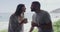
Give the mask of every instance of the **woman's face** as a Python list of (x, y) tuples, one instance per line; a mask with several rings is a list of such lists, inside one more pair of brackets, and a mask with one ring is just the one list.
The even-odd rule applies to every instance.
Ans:
[(23, 13), (24, 12), (26, 11), (26, 7), (24, 5), (22, 8)]

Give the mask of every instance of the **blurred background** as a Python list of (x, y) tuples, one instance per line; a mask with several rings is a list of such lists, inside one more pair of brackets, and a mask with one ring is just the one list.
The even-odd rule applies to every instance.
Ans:
[[(16, 9), (17, 5), (22, 3), (25, 4), (26, 8), (26, 11), (24, 17), (25, 15), (26, 19), (27, 17), (29, 22), (28, 23), (24, 25), (24, 32), (28, 32), (31, 26), (30, 23), (31, 25), (32, 16), (33, 14), (30, 10), (31, 3), (34, 1), (39, 1), (41, 4), (41, 9), (46, 11), (49, 12), (49, 13), (51, 17), (52, 22), (53, 24), (54, 32), (60, 32), (60, 23), (59, 25), (60, 21), (60, 3), (59, 5), (60, 1), (60, 0), (0, 0), (0, 32), (7, 32), (9, 23), (9, 18), (11, 15), (12, 14), (16, 11)], [(36, 27), (33, 31), (33, 32), (37, 32), (38, 31)]]

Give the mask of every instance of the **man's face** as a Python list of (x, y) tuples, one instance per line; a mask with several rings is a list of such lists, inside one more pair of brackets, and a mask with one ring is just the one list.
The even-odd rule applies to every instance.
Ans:
[(31, 7), (31, 11), (36, 11), (36, 9), (35, 4), (32, 3)]

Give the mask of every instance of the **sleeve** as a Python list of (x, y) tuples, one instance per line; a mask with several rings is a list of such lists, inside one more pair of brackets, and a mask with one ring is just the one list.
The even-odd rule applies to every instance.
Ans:
[(34, 19), (34, 14), (32, 17), (32, 22)]
[(32, 18), (32, 22), (36, 23), (36, 14), (33, 14)]
[(35, 25), (35, 21), (34, 18), (35, 20), (34, 16), (35, 17), (33, 13), (31, 25), (34, 27)]
[(32, 17), (32, 22), (34, 22), (34, 13)]
[(32, 17), (32, 21), (31, 24), (33, 27), (38, 26), (38, 22), (36, 20), (36, 15), (35, 13)]
[(32, 19), (31, 24), (32, 25), (34, 21), (34, 17), (33, 16), (35, 15), (32, 15)]
[(11, 16), (9, 21), (10, 23), (11, 31), (14, 31), (15, 32), (17, 27), (17, 23), (15, 17), (13, 16)]

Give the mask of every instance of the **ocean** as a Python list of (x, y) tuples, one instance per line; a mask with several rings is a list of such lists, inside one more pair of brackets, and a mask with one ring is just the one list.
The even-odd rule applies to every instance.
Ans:
[[(0, 21), (9, 21), (10, 16), (14, 13), (0, 13)], [(33, 13), (25, 13), (24, 17), (29, 19), (30, 20), (31, 20)]]
[[(0, 13), (0, 22), (3, 21), (9, 21), (10, 16), (14, 13)], [(52, 22), (54, 19), (60, 18), (60, 13), (50, 13), (51, 18)], [(28, 19), (28, 20), (32, 20), (32, 17), (33, 13), (25, 13), (24, 17)]]

